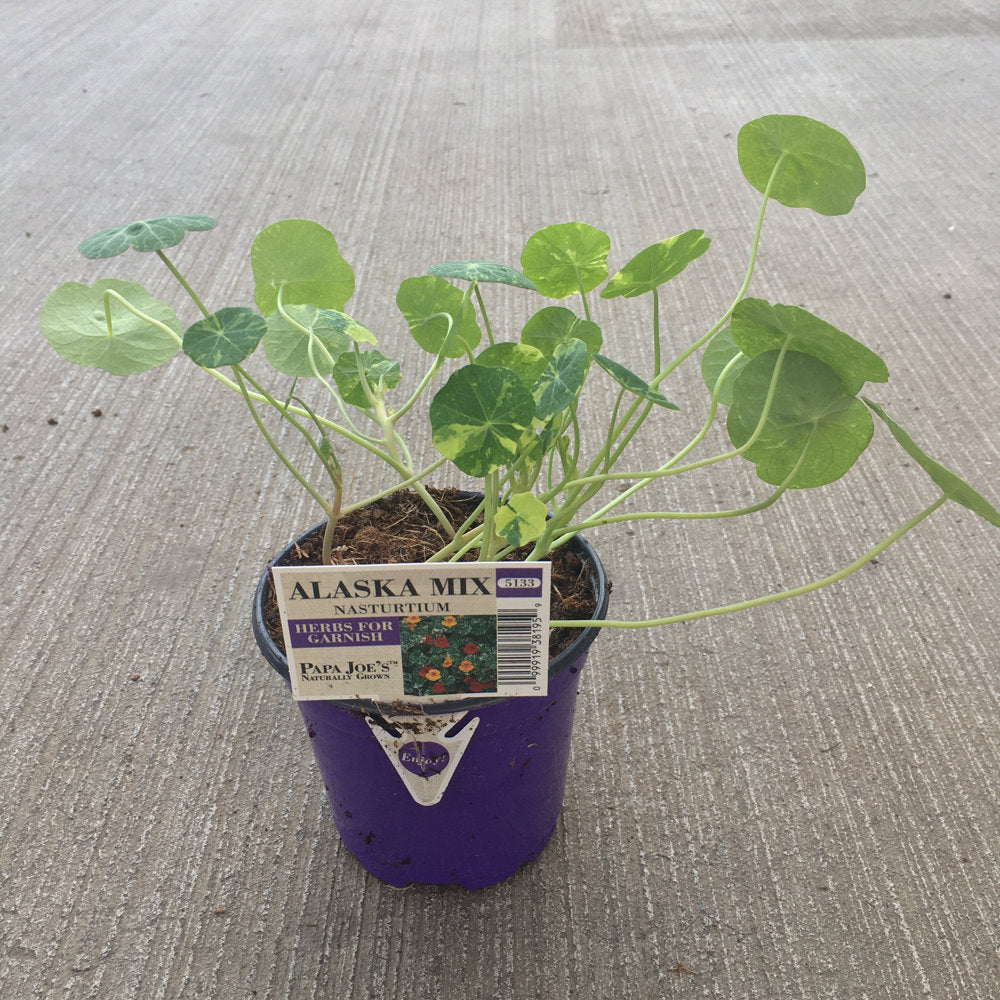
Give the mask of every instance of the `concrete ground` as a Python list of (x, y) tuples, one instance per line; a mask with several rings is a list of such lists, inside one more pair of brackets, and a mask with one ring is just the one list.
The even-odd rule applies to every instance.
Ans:
[[(735, 164), (735, 134), (745, 121), (773, 111), (812, 115), (848, 134), (867, 162), (869, 187), (849, 217), (770, 208), (753, 293), (811, 309), (881, 352), (894, 378), (874, 392), (927, 449), (1000, 503), (997, 339), (1000, 14), (993, 0), (800, 2), (445, 2), (38, 0), (4, 6), (0, 272), (6, 305), (0, 421), (2, 580), (0, 723), (0, 995), (11, 1000), (162, 998), (725, 998), (729, 1000), (987, 1000), (1000, 996), (1000, 761), (996, 528), (950, 503), (857, 577), (802, 599), (671, 628), (606, 634), (595, 648), (581, 694), (564, 812), (550, 848), (506, 883), (473, 894), (456, 888), (389, 889), (366, 874), (338, 842), (295, 706), (260, 658), (249, 631), (248, 600), (266, 559), (319, 513), (265, 450), (235, 399), (181, 362), (128, 380), (65, 365), (39, 335), (36, 316), (47, 292), (61, 281), (130, 276), (179, 302), (153, 256), (84, 261), (75, 244), (105, 226), (172, 212), (206, 213), (221, 221), (216, 232), (192, 234), (173, 254), (214, 308), (249, 296), (248, 241), (279, 217), (313, 217), (333, 230), (359, 278), (351, 310), (414, 365), (392, 301), (399, 280), (441, 260), (477, 256), (516, 264), (524, 239), (544, 224), (579, 219), (609, 231), (615, 267), (649, 243), (697, 226), (714, 245), (664, 299), (671, 342), (684, 345), (726, 308), (742, 276), (758, 201)], [(934, 488), (882, 432), (859, 466), (828, 492), (798, 493), (753, 520), (598, 532), (620, 618), (687, 610), (790, 587), (842, 567), (934, 498)], [(746, 470), (668, 487), (663, 503), (674, 510), (737, 507), (764, 495)], [(608, 353), (642, 371), (637, 310), (604, 331)], [(705, 404), (696, 384), (680, 382), (678, 427)], [(378, 485), (380, 473), (364, 461), (346, 470), (355, 492)], [(635, 463), (651, 462), (664, 442), (648, 439)]]

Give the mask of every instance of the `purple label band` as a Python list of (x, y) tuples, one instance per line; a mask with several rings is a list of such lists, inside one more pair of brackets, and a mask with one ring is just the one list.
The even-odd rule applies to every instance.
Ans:
[(518, 568), (500, 568), (496, 570), (496, 592), (498, 600), (507, 597), (540, 597), (542, 593), (542, 570)]
[(339, 618), (335, 619), (318, 619), (288, 620), (288, 626), (292, 647), (296, 649), (371, 646), (393, 646), (399, 644), (399, 620), (395, 618)]

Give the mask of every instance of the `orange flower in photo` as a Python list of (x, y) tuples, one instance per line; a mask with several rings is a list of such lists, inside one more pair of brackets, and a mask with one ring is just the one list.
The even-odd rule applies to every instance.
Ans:
[(405, 695), (417, 697), (436, 695), (467, 695), (471, 691), (496, 693), (496, 659), (495, 616), (457, 613), (436, 615), (400, 614), (397, 618)]

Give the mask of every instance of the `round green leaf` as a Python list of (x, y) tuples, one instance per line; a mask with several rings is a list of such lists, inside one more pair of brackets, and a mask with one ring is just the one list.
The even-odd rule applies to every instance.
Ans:
[[(833, 369), (809, 355), (788, 352), (783, 359), (770, 412), (759, 438), (742, 454), (755, 464), (758, 477), (771, 485), (782, 485), (803, 459), (788, 486), (792, 488), (810, 488), (829, 484), (844, 475), (868, 445), (873, 433), (873, 420), (866, 407), (854, 396), (844, 392), (838, 375)], [(734, 446), (741, 447), (748, 441), (758, 424), (780, 352), (770, 352), (753, 358), (740, 374), (734, 386), (734, 399), (728, 415), (727, 429)]]
[(501, 342), (488, 347), (475, 358), (475, 363), (489, 367), (500, 367), (514, 372), (528, 388), (532, 387), (547, 364), (547, 358), (541, 351), (532, 346), (508, 342)]
[[(62, 284), (46, 298), (40, 313), (40, 324), (44, 336), (61, 357), (74, 364), (102, 369), (116, 375), (129, 375), (152, 369), (170, 360), (178, 350), (178, 342), (161, 328), (137, 316), (107, 292), (116, 292), (140, 312), (166, 326), (180, 336), (181, 326), (171, 307), (152, 298), (140, 284), (113, 279), (101, 279), (91, 287), (75, 282)], [(111, 330), (107, 327), (110, 314)]]
[(377, 340), (374, 334), (367, 328), (343, 312), (330, 309), (319, 310), (318, 322), (333, 330), (337, 331), (346, 336), (354, 343), (359, 345), (366, 344), (377, 345)]
[(519, 493), (511, 496), (507, 503), (496, 510), (495, 527), (498, 534), (514, 547), (519, 547), (539, 538), (545, 530), (548, 511), (545, 504), (531, 493)]
[(456, 370), (432, 400), (429, 409), (433, 443), (437, 450), (465, 473), (480, 478), (512, 461), (517, 456), (519, 440), (531, 425), (535, 410), (534, 399), (515, 374), (502, 368), (491, 368), (473, 364)]
[(620, 385), (632, 394), (662, 407), (676, 410), (680, 408), (671, 402), (623, 365), (599, 354), (595, 354), (594, 359), (602, 369), (606, 372)]
[(201, 367), (212, 369), (240, 363), (253, 352), (264, 334), (266, 327), (263, 317), (246, 307), (226, 307), (191, 325), (184, 333), (182, 346), (185, 354)]
[(777, 172), (769, 196), (789, 207), (808, 207), (822, 215), (840, 215), (849, 212), (866, 185), (865, 169), (860, 157), (848, 139), (835, 129), (809, 118), (798, 116), (772, 115), (744, 124), (738, 135), (737, 149), (740, 166), (745, 177), (761, 194), (765, 191), (777, 165)]
[(613, 276), (601, 293), (601, 298), (626, 297), (635, 297), (650, 291), (680, 274), (689, 264), (707, 251), (711, 241), (704, 235), (703, 230), (690, 230), (684, 233), (661, 241), (645, 249), (635, 256), (617, 273)]
[[(267, 319), (267, 329), (262, 342), (269, 363), (281, 373), (295, 377), (310, 377), (316, 374), (327, 375), (332, 373), (336, 360), (346, 352), (351, 351), (354, 343), (375, 343), (375, 338), (366, 328), (341, 312), (320, 309), (312, 305), (292, 305), (284, 308), (284, 312), (294, 322), (290, 322), (279, 312), (274, 312)], [(310, 360), (310, 342), (312, 349)]]
[(547, 421), (570, 406), (578, 395), (585, 381), (591, 358), (583, 341), (573, 339), (558, 345), (532, 389), (535, 402), (535, 415), (538, 420)]
[(839, 374), (845, 393), (856, 394), (866, 382), (887, 382), (889, 377), (888, 369), (881, 358), (860, 342), (805, 310), (795, 306), (773, 305), (761, 299), (749, 298), (741, 301), (734, 311), (731, 322), (731, 331), (734, 340), (744, 354), (751, 358), (763, 353), (783, 348), (813, 356), (833, 368)]
[(1000, 512), (964, 480), (929, 456), (915, 443), (907, 432), (887, 414), (881, 406), (865, 398), (865, 403), (887, 426), (895, 439), (929, 476), (945, 495), (986, 520), (994, 526), (1000, 527)]
[(570, 310), (564, 307), (551, 306), (541, 309), (529, 318), (521, 333), (521, 342), (538, 349), (546, 358), (550, 358), (559, 345), (571, 339), (581, 340), (586, 346), (589, 353), (593, 354), (600, 350), (602, 343), (602, 334), (599, 326), (591, 321), (579, 318)]
[(534, 284), (514, 268), (501, 264), (479, 261), (454, 261), (431, 266), (427, 272), (432, 275), (470, 281), (499, 283), (534, 290)]
[(280, 289), (282, 304), (312, 304), (318, 307), (341, 311), (354, 291), (354, 276), (351, 267), (340, 255), (335, 237), (321, 225), (309, 220), (291, 219), (275, 223), (260, 232), (251, 246), (251, 264), (255, 281), (254, 299), (264, 316), (268, 316), (277, 309)]
[(363, 388), (360, 371), (364, 372), (370, 386), (377, 389), (380, 384), (385, 389), (392, 389), (400, 382), (401, 376), (399, 363), (388, 359), (378, 350), (361, 351), (360, 358), (353, 352), (342, 354), (337, 360), (333, 370), (334, 381), (341, 396), (345, 402), (363, 409), (369, 409), (371, 404)]
[(733, 388), (736, 378), (749, 361), (733, 338), (731, 329), (727, 326), (712, 338), (705, 350), (701, 362), (701, 374), (707, 388), (713, 393), (722, 373), (733, 360), (738, 359), (727, 375), (719, 394), (718, 401), (723, 405), (730, 406), (733, 398)]
[(85, 257), (93, 259), (107, 258), (121, 254), (131, 247), (137, 251), (150, 252), (174, 246), (182, 241), (187, 231), (202, 231), (214, 228), (217, 224), (215, 220), (203, 215), (178, 214), (169, 216), (137, 221), (104, 230), (82, 241), (77, 248)]
[(436, 355), (444, 348), (444, 356), (451, 358), (461, 357), (476, 347), (481, 339), (481, 332), (475, 320), (475, 312), (470, 301), (460, 290), (442, 277), (429, 275), (405, 279), (400, 285), (396, 298), (397, 305), (409, 325), (411, 335), (423, 350)]
[(521, 256), (522, 270), (539, 292), (547, 297), (561, 299), (577, 293), (591, 291), (608, 276), (606, 260), (610, 247), (610, 239), (603, 232), (583, 223), (571, 222), (546, 227), (532, 235), (528, 240)]

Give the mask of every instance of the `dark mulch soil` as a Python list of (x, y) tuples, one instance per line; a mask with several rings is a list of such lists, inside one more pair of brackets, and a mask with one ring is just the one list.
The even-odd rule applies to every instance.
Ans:
[[(416, 493), (401, 491), (341, 518), (335, 529), (333, 559), (338, 564), (371, 564), (423, 562), (446, 543), (447, 537), (434, 516)], [(550, 618), (554, 620), (585, 619), (593, 615), (596, 604), (590, 568), (579, 556), (562, 548), (552, 553), (552, 586)], [(456, 528), (463, 524), (477, 504), (478, 500), (453, 489), (430, 489), (431, 494)], [(322, 531), (318, 531), (294, 548), (291, 557), (282, 562), (287, 565), (321, 564)], [(269, 589), (264, 599), (265, 623), (276, 644), (284, 651), (280, 620), (273, 591)], [(556, 655), (579, 635), (579, 628), (550, 630), (550, 656)], [(506, 557), (515, 560), (527, 556), (530, 546)]]

